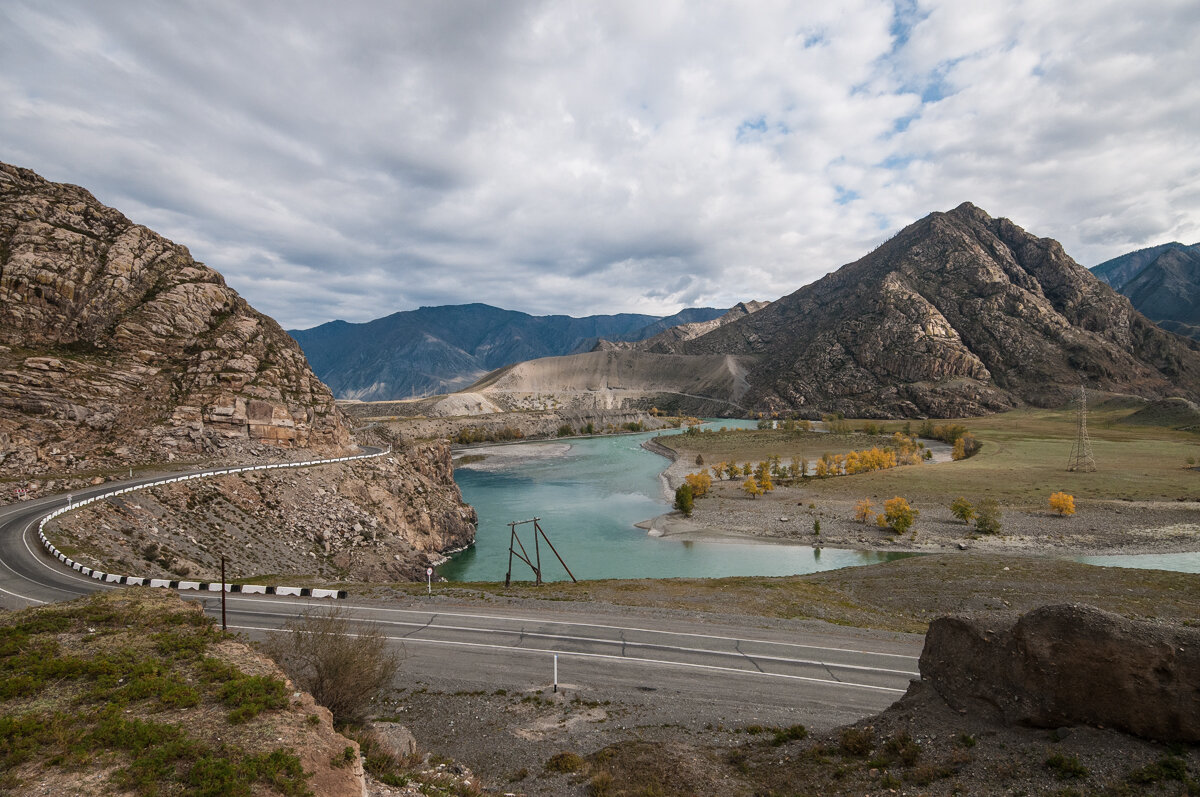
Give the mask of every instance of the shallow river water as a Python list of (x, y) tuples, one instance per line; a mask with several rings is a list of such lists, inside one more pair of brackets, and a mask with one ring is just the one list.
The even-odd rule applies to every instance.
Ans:
[[(437, 568), (440, 575), (452, 581), (502, 581), (508, 568), (509, 522), (539, 517), (541, 526), (577, 579), (754, 576), (792, 575), (888, 561), (905, 555), (766, 543), (686, 542), (652, 537), (633, 525), (671, 510), (658, 477), (669, 461), (640, 447), (644, 441), (665, 432), (660, 432), (498, 446), (471, 450), (467, 453), (487, 457), (481, 462), (455, 466), (455, 477), (467, 502), (476, 508), (479, 520), (476, 544)], [(540, 544), (544, 580), (560, 580), (569, 577), (544, 543)], [(522, 544), (534, 555), (532, 524), (517, 527)], [(512, 572), (514, 581), (532, 579), (530, 568), (514, 558)], [(755, 426), (753, 421), (717, 421), (714, 426)]]

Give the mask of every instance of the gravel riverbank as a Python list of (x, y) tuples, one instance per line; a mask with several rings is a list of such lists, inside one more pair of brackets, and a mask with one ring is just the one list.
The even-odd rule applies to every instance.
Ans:
[[(866, 550), (926, 552), (953, 550), (1047, 554), (1069, 556), (1184, 553), (1200, 550), (1200, 501), (1089, 501), (1079, 506), (1074, 516), (1061, 517), (1049, 510), (1028, 510), (1002, 507), (1001, 533), (983, 536), (950, 514), (950, 494), (941, 503), (913, 502), (921, 514), (909, 535), (902, 535), (854, 520), (857, 500), (829, 494), (828, 484), (859, 478), (846, 476), (828, 480), (813, 480), (795, 487), (778, 487), (769, 494), (752, 499), (740, 490), (740, 481), (714, 481), (710, 495), (697, 501), (691, 519), (673, 511), (637, 524), (654, 536), (684, 541), (733, 541), (815, 545)], [(647, 441), (646, 448), (671, 460), (661, 477), (664, 496), (669, 498), (687, 474), (698, 471), (694, 454)], [(948, 462), (908, 467), (953, 468), (957, 463)], [(862, 496), (870, 498), (878, 512), (887, 496)]]

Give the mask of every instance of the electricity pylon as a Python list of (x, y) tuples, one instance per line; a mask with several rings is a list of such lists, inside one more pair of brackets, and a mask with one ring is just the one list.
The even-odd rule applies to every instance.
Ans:
[(1081, 383), (1078, 413), (1078, 428), (1076, 440), (1073, 444), (1067, 471), (1092, 472), (1097, 470), (1088, 434), (1086, 422), (1086, 390)]

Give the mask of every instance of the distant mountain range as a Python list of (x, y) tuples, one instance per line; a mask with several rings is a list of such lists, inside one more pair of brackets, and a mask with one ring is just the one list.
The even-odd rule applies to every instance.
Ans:
[(331, 322), (307, 330), (288, 330), (303, 349), (313, 369), (340, 399), (387, 400), (453, 391), (466, 386), (495, 369), (523, 361), (592, 350), (599, 340), (636, 341), (650, 338), (678, 325), (710, 321), (728, 312), (717, 308), (689, 308), (669, 317), (635, 314), (599, 315), (577, 318), (562, 315), (536, 316), (477, 303), (422, 308), (397, 313), (365, 323)]
[(861, 417), (951, 417), (991, 413), (1022, 405), (1062, 406), (1083, 382), (1090, 388), (1154, 398), (1200, 396), (1200, 346), (1161, 329), (1135, 310), (1130, 302), (1069, 257), (1057, 241), (1033, 236), (1007, 219), (993, 218), (971, 203), (915, 221), (870, 254), (764, 307), (738, 306), (718, 323), (682, 328), (636, 345), (601, 345), (601, 351), (529, 361), (491, 374), (472, 387), (473, 400), (507, 408), (551, 404), (575, 407), (655, 406), (697, 413), (796, 412), (812, 417), (834, 410)]
[(1117, 257), (1092, 268), (1091, 272), (1130, 299), (1134, 307), (1164, 328), (1182, 335), (1200, 340), (1200, 243), (1188, 246), (1175, 241)]
[[(536, 317), (480, 304), (423, 308), (362, 324), (332, 323), (294, 333), (316, 371), (340, 397), (378, 400), (470, 388), (476, 406), (668, 407), (695, 412), (742, 414), (748, 411), (798, 412), (812, 416), (831, 411), (866, 417), (949, 417), (987, 413), (1024, 405), (1057, 406), (1068, 400), (1082, 382), (1093, 388), (1156, 398), (1175, 395), (1200, 400), (1200, 346), (1163, 331), (1130, 303), (1186, 333), (1193, 321), (1200, 247), (1170, 244), (1118, 258), (1090, 272), (1071, 259), (1057, 241), (1037, 237), (968, 203), (914, 222), (870, 254), (772, 303), (746, 302), (724, 312), (707, 307), (663, 319), (650, 316)], [(1118, 294), (1096, 275), (1111, 281), (1131, 298)]]

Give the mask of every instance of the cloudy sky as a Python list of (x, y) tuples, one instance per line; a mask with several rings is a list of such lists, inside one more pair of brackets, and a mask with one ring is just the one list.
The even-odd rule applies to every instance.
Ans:
[(102, 201), (186, 246), (258, 307), (289, 327), (306, 327), (337, 318), (360, 321), (423, 305), (478, 301), (535, 313), (671, 312), (693, 305), (728, 306), (741, 299), (774, 299), (855, 258), (918, 217), (969, 200), (1040, 235), (1056, 238), (1084, 265), (1169, 240), (1200, 242), (1200, 4), (1193, 0), (1031, 1), (676, 2), (447, 0), (443, 2), (78, 2), (3, 0), (0, 17), (0, 159), (91, 190)]

